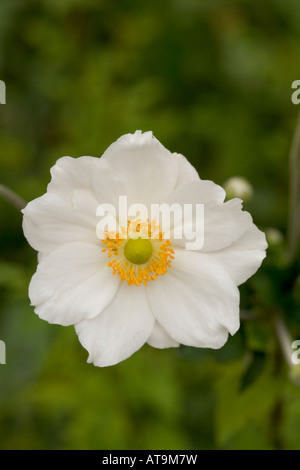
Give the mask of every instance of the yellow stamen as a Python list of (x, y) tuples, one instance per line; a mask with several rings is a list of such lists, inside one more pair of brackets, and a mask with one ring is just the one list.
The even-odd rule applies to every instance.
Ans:
[[(174, 258), (174, 252), (170, 240), (165, 240), (154, 220), (149, 226), (149, 221), (141, 223), (139, 219), (133, 222), (128, 221), (127, 228), (121, 227), (120, 233), (113, 234), (110, 232), (105, 232), (106, 238), (100, 241), (105, 245), (101, 252), (107, 252), (109, 258), (114, 257), (113, 261), (109, 261), (107, 266), (112, 268), (113, 274), (119, 274), (121, 281), (127, 280), (128, 285), (138, 285), (142, 284), (147, 285), (147, 282), (157, 279), (158, 275), (163, 275), (167, 272), (167, 268), (171, 267), (171, 263)], [(127, 236), (133, 234), (133, 238)]]

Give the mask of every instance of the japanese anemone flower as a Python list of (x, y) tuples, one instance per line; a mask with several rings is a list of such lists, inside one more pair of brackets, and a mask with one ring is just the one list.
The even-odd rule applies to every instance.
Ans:
[[(265, 256), (267, 246), (265, 235), (255, 226), (249, 213), (242, 210), (242, 200), (234, 199), (224, 202), (226, 195), (224, 189), (211, 181), (201, 180), (193, 166), (182, 155), (168, 151), (150, 132), (137, 131), (121, 137), (106, 150), (101, 158), (85, 156), (77, 158), (65, 157), (59, 159), (51, 170), (52, 178), (44, 195), (30, 202), (23, 211), (23, 229), (28, 242), (38, 253), (38, 266), (29, 286), (29, 297), (37, 315), (48, 322), (63, 325), (74, 325), (80, 342), (89, 353), (88, 361), (98, 366), (109, 366), (128, 358), (146, 343), (156, 348), (177, 347), (181, 344), (195, 347), (219, 349), (239, 328), (239, 285), (256, 272)], [(174, 236), (176, 225), (185, 222), (175, 218), (167, 238), (155, 220), (148, 221), (148, 227), (140, 237), (142, 224), (129, 218), (127, 223), (112, 237), (106, 231), (99, 239), (97, 208), (104, 203), (119, 208), (119, 196), (127, 196), (128, 204), (142, 204), (147, 208), (152, 204), (204, 204), (204, 244), (190, 251), (186, 247), (188, 229), (180, 240)], [(156, 236), (152, 237), (154, 225)]]

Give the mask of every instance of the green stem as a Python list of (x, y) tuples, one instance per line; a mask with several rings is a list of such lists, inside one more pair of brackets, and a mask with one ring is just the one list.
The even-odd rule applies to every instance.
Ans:
[(11, 204), (16, 208), (21, 211), (26, 205), (27, 204), (25, 200), (18, 195), (13, 191), (5, 186), (1, 184), (0, 185), (0, 197), (4, 198), (5, 200)]
[(297, 250), (299, 234), (299, 209), (298, 205), (299, 199), (299, 171), (300, 141), (300, 113), (299, 113), (291, 147), (289, 157), (289, 203), (288, 226), (288, 252), (290, 261), (293, 261)]

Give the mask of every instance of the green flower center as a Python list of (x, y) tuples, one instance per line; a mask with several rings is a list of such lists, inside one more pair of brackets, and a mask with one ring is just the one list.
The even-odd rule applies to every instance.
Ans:
[(152, 244), (148, 239), (144, 239), (139, 238), (135, 239), (129, 239), (126, 244), (124, 248), (124, 255), (128, 261), (134, 264), (140, 265), (145, 263), (151, 258), (153, 250)]

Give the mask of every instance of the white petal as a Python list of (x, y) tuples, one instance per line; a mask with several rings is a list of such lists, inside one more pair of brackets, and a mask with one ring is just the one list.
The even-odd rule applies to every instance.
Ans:
[(187, 239), (191, 232), (190, 228), (195, 231), (196, 204), (204, 204), (204, 244), (201, 250), (207, 252), (221, 249), (229, 245), (240, 237), (249, 227), (252, 222), (251, 215), (247, 212), (242, 210), (242, 201), (239, 199), (233, 199), (224, 203), (225, 191), (221, 187), (210, 181), (199, 180), (180, 187), (176, 191), (175, 190), (167, 201), (170, 206), (175, 203), (180, 204), (182, 208), (182, 214), (184, 214), (184, 204), (189, 205), (192, 211), (193, 217), (193, 225), (186, 225), (184, 218), (180, 216), (175, 219), (174, 226), (174, 231), (180, 229), (183, 236), (181, 239), (171, 237), (172, 243), (182, 247), (186, 247)]
[(161, 349), (173, 347), (179, 347), (179, 343), (169, 336), (163, 327), (157, 322), (155, 322), (154, 328), (147, 342), (150, 346)]
[(229, 246), (219, 251), (210, 253), (225, 269), (237, 285), (239, 285), (243, 283), (257, 271), (266, 255), (267, 244), (265, 234), (261, 231), (253, 224), (251, 224), (244, 234), (236, 241)]
[(91, 190), (92, 187), (93, 175), (99, 173), (105, 172), (107, 165), (99, 158), (87, 156), (76, 158), (66, 156), (59, 159), (51, 169), (51, 182), (48, 184), (47, 191), (61, 197), (66, 200), (71, 200), (73, 190), (76, 189)]
[(212, 203), (216, 205), (223, 203), (226, 196), (224, 189), (220, 186), (209, 180), (200, 180), (199, 178), (192, 181), (190, 181), (189, 184), (182, 185), (173, 192), (168, 199), (168, 202), (172, 203), (176, 202), (184, 204), (187, 203), (193, 204), (200, 203), (204, 204), (207, 203)]
[(23, 211), (23, 226), (25, 235), (29, 242), (36, 250), (48, 253), (65, 243), (76, 241), (85, 241), (91, 243), (97, 242), (96, 233), (96, 227), (99, 220), (95, 213), (100, 203), (109, 203), (117, 207), (119, 194), (126, 194), (124, 183), (114, 176), (112, 167), (103, 159), (91, 157), (82, 157), (76, 158), (64, 157), (59, 159), (51, 170), (52, 179), (48, 186), (47, 194), (29, 203)]
[(125, 282), (121, 284), (115, 297), (102, 313), (92, 320), (84, 321), (76, 325), (76, 331), (80, 341), (83, 346), (89, 353), (88, 362), (93, 362), (96, 366), (103, 367), (115, 364), (129, 357), (146, 343), (151, 333), (154, 323), (154, 318), (151, 312), (144, 290), (142, 286), (130, 286)]
[(177, 159), (178, 167), (178, 178), (176, 184), (176, 188), (185, 184), (186, 184), (190, 183), (194, 181), (198, 181), (200, 178), (196, 170), (183, 155), (179, 154), (173, 154), (173, 156)]
[(239, 327), (239, 292), (237, 287), (219, 263), (206, 254), (176, 249), (172, 266), (164, 276), (158, 276), (157, 280), (147, 285), (147, 294), (154, 316), (172, 338), (182, 344), (199, 347), (220, 348), (227, 341), (228, 331), (233, 335)]
[(123, 177), (118, 177), (115, 172), (115, 169), (110, 165), (106, 159), (87, 156), (77, 158), (67, 157), (63, 157), (59, 159), (51, 170), (52, 179), (48, 186), (47, 191), (55, 194), (63, 199), (72, 203), (73, 195), (73, 190), (83, 190), (91, 192), (98, 204), (105, 203), (109, 203), (117, 207), (118, 199), (119, 195), (126, 195), (126, 185)]
[(35, 311), (39, 317), (51, 323), (57, 323), (65, 326), (77, 323), (84, 319), (95, 317), (104, 309), (114, 296), (120, 282), (118, 277), (112, 275), (112, 271), (107, 266), (107, 257), (101, 251), (101, 247), (84, 243), (70, 243), (59, 248), (41, 260), (38, 266), (37, 271), (33, 276), (29, 288), (29, 295), (32, 305), (36, 306)]
[(177, 160), (150, 132), (142, 133), (136, 130), (135, 134), (127, 134), (121, 137), (106, 150), (102, 157), (102, 159), (108, 162), (115, 179), (120, 182), (124, 182), (126, 189), (123, 194), (128, 196), (128, 205), (139, 203), (145, 204), (147, 207), (152, 203), (164, 202), (175, 187), (178, 175), (178, 165)]
[(217, 207), (209, 207), (205, 204), (204, 222), (205, 226), (204, 237), (204, 244), (203, 251), (211, 251), (223, 248), (239, 238), (250, 226), (252, 222), (252, 216), (246, 211), (242, 210), (242, 201), (239, 199), (232, 199)]
[(49, 253), (64, 244), (76, 241), (81, 241), (95, 244), (99, 242), (96, 236), (96, 227), (97, 221), (96, 214), (96, 210), (98, 203), (90, 192), (86, 190), (76, 190), (71, 193), (72, 198), (70, 202), (63, 199), (58, 195), (52, 192), (46, 194), (28, 203), (23, 210), (23, 231), (28, 241), (33, 248), (44, 253)]

